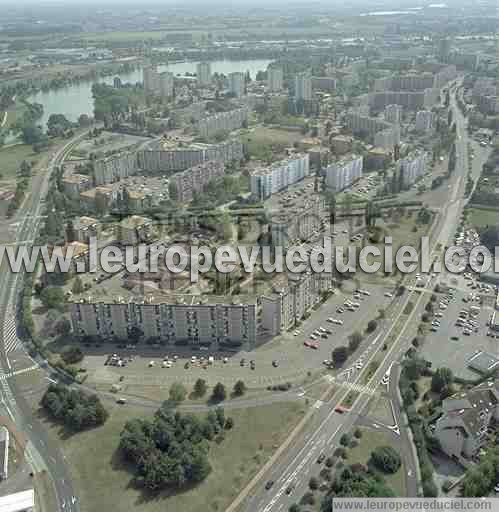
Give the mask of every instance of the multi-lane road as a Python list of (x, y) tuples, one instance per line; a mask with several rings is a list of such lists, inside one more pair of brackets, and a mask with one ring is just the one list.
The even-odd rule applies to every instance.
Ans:
[[(0, 382), (0, 411), (10, 417), (18, 428), (27, 438), (26, 456), (34, 472), (45, 471), (52, 481), (56, 497), (57, 509), (53, 512), (77, 512), (81, 509), (72, 487), (70, 472), (63, 455), (57, 444), (48, 436), (46, 431), (33, 414), (32, 409), (15, 383), (15, 379), (3, 378)], [(16, 373), (12, 371), (14, 360), (24, 349), (17, 335), (17, 299), (22, 283), (22, 275), (11, 272), (4, 260), (0, 274), (0, 374), (8, 376)], [(42, 213), (42, 199), (47, 195), (52, 171), (62, 160), (64, 156), (75, 142), (85, 134), (81, 134), (58, 150), (50, 159), (46, 172), (33, 177), (30, 195), (9, 224), (9, 228), (15, 231), (15, 244), (22, 244), (27, 240), (35, 240)], [(33, 366), (44, 363), (32, 361)]]
[[(381, 331), (368, 338), (364, 350), (363, 370), (347, 373), (347, 384), (341, 383), (340, 388), (328, 402), (319, 404), (318, 409), (301, 430), (295, 430), (286, 444), (286, 449), (279, 451), (240, 494), (226, 511), (230, 512), (240, 508), (249, 512), (284, 512), (303, 495), (307, 488), (310, 477), (318, 473), (317, 457), (323, 452), (331, 453), (334, 446), (338, 446), (341, 435), (349, 431), (365, 412), (374, 390), (380, 385), (384, 375), (392, 373), (394, 367), (409, 347), (409, 338), (406, 333), (417, 320), (425, 294), (410, 290), (400, 305), (399, 313), (391, 320), (390, 327), (386, 328), (386, 323), (381, 327)], [(432, 257), (440, 255), (455, 231), (464, 203), (464, 193), (468, 163), (467, 133), (464, 120), (453, 98), (452, 105), (457, 126), (457, 156), (456, 169), (449, 180), (448, 199), (441, 209), (430, 234)], [(394, 435), (401, 436), (406, 462), (408, 495), (417, 496), (416, 465), (406, 432), (402, 432), (398, 425), (399, 408), (394, 405), (395, 423), (384, 427)], [(336, 407), (343, 402), (352, 389), (360, 392), (348, 411), (342, 414), (335, 411)], [(370, 361), (382, 357), (381, 362), (366, 385), (363, 376)], [(392, 378), (387, 391), (396, 402), (396, 383)], [(420, 289), (432, 289), (436, 281), (429, 276)], [(404, 315), (404, 308), (411, 301), (412, 309), (410, 315)], [(383, 343), (391, 339), (387, 352), (382, 350)], [(274, 481), (270, 489), (265, 489), (265, 482)], [(293, 491), (290, 496), (285, 492), (292, 485)]]

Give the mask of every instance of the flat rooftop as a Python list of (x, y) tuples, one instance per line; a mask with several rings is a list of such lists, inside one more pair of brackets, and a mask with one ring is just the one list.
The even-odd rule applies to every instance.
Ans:
[(29, 490), (1, 497), (0, 498), (0, 508), (1, 512), (23, 512), (27, 511), (31, 512), (34, 508), (35, 503), (34, 496), (34, 489)]

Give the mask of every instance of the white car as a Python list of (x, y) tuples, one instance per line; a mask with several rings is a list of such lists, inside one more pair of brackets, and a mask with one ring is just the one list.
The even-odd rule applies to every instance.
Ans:
[(343, 320), (339, 319), (334, 319), (333, 322), (337, 325), (343, 325), (344, 321), (343, 323)]
[(363, 368), (363, 363), (360, 361), (359, 360), (356, 364), (356, 369), (358, 369), (359, 370)]
[(386, 292), (385, 291), (384, 296), (388, 298), (392, 298), (393, 296), (394, 295), (390, 292)]
[(155, 366), (155, 362), (154, 361), (150, 361), (148, 366), (150, 367), (154, 367)]

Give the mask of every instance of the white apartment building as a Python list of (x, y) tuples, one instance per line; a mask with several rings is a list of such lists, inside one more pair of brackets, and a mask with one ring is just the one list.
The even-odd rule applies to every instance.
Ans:
[(332, 287), (332, 276), (328, 274), (320, 274), (313, 272), (307, 272), (302, 274), (288, 274), (281, 285), (274, 286), (273, 293), (261, 297), (261, 326), (266, 334), (274, 336), (294, 328), (314, 306), (320, 302), (322, 292), (329, 291)]
[(402, 159), (398, 163), (404, 187), (409, 187), (421, 176), (425, 174), (427, 159), (427, 152), (414, 152)]
[(342, 191), (350, 186), (358, 179), (362, 176), (363, 166), (363, 157), (354, 155), (347, 159), (340, 160), (329, 165), (326, 169), (326, 186), (336, 192)]
[(100, 230), (99, 221), (92, 217), (85, 216), (80, 216), (73, 220), (72, 224), (72, 235), (75, 241), (76, 241), (88, 244), (90, 239), (98, 236)]
[(488, 381), (468, 391), (454, 395), (444, 400), (442, 404), (443, 414), (436, 422), (434, 435), (440, 442), (442, 450), (449, 456), (459, 459), (463, 457), (470, 458), (477, 454), (482, 446), (487, 443), (487, 429), (493, 421), (499, 421), (499, 392), (494, 381)]
[(211, 83), (211, 64), (207, 62), (201, 62), (197, 64), (197, 81), (199, 86), (209, 86)]
[(200, 300), (196, 303), (190, 295), (184, 303), (168, 303), (148, 296), (139, 301), (119, 299), (113, 302), (88, 299), (74, 302), (71, 307), (71, 316), (74, 333), (80, 336), (97, 336), (107, 338), (127, 339), (132, 328), (138, 328), (145, 339), (160, 339), (172, 344), (179, 341), (194, 345), (228, 344), (241, 345), (252, 348), (256, 342), (257, 322), (257, 303), (231, 304), (220, 302), (208, 303)]
[(171, 98), (174, 93), (174, 74), (171, 72), (164, 72), (159, 75), (159, 84), (160, 94), (162, 98)]
[(312, 100), (312, 80), (310, 76), (306, 73), (299, 73), (295, 78), (295, 87), (294, 96), (296, 100), (301, 100), (308, 101)]
[(251, 192), (253, 196), (259, 200), (263, 200), (291, 185), (305, 178), (310, 172), (309, 154), (296, 154), (282, 161), (275, 163), (268, 167), (257, 169), (252, 173), (250, 180)]
[(354, 133), (363, 132), (370, 136), (374, 136), (378, 132), (392, 127), (392, 125), (386, 121), (375, 117), (370, 117), (359, 112), (348, 112), (345, 116), (345, 126)]
[(241, 128), (248, 119), (248, 108), (241, 108), (225, 112), (221, 112), (202, 119), (198, 123), (198, 127), (199, 135), (203, 137), (209, 137), (214, 134), (221, 131), (230, 131)]
[(234, 72), (229, 74), (229, 92), (237, 98), (244, 96), (245, 92), (245, 78), (244, 73), (240, 72)]
[(403, 108), (402, 106), (395, 104), (390, 104), (385, 107), (384, 119), (388, 122), (394, 124), (400, 124), (402, 120)]
[(267, 69), (267, 76), (268, 92), (280, 92), (283, 88), (283, 70), (280, 68), (269, 66)]
[(415, 127), (418, 132), (426, 133), (430, 131), (433, 127), (434, 115), (432, 111), (426, 110), (417, 111), (415, 123)]
[(381, 148), (385, 149), (389, 151), (393, 150), (394, 146), (400, 142), (400, 129), (399, 125), (392, 125), (391, 127), (376, 133), (374, 136), (374, 145)]
[(96, 186), (104, 185), (113, 183), (129, 176), (134, 175), (137, 171), (137, 156), (135, 152), (123, 152), (98, 160), (94, 162), (94, 179)]
[(147, 66), (143, 68), (143, 83), (144, 89), (146, 93), (157, 94), (160, 89), (160, 78), (156, 66)]

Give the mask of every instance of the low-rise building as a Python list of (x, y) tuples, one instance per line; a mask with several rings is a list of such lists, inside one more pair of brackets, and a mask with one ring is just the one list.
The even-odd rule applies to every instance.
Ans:
[(131, 215), (133, 216), (127, 217), (120, 222), (117, 227), (117, 240), (123, 245), (135, 245), (149, 241), (152, 233), (152, 220), (146, 217), (135, 215)]
[(395, 145), (400, 144), (400, 127), (397, 125), (392, 125), (391, 127), (376, 133), (374, 136), (374, 145), (376, 146), (390, 151), (394, 149)]
[(63, 178), (62, 183), (64, 192), (69, 198), (74, 199), (79, 199), (80, 194), (92, 188), (93, 186), (93, 181), (91, 177), (87, 175), (77, 174), (73, 174)]
[(439, 440), (442, 450), (451, 457), (459, 459), (463, 457), (470, 458), (477, 454), (481, 447), (487, 442), (487, 430), (493, 421), (499, 421), (499, 391), (495, 382), (489, 381), (468, 391), (454, 395), (444, 400), (442, 404), (443, 415), (436, 421), (434, 436)]
[(353, 138), (348, 136), (340, 135), (331, 138), (330, 144), (331, 142), (331, 147), (335, 154), (339, 156), (349, 153), (352, 149), (353, 143)]

